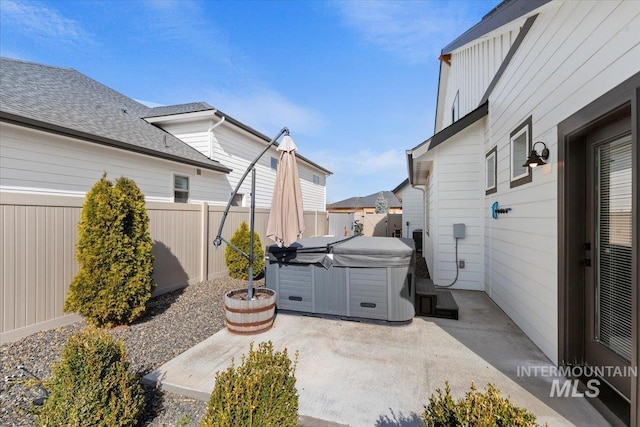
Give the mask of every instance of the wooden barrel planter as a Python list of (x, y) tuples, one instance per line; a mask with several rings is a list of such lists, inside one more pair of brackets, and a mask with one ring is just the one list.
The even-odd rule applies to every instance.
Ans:
[(258, 288), (254, 290), (254, 299), (250, 300), (247, 299), (247, 289), (239, 289), (228, 292), (225, 296), (225, 309), (227, 329), (232, 333), (241, 334), (257, 334), (269, 330), (273, 324), (275, 315), (276, 297), (276, 292), (267, 288)]

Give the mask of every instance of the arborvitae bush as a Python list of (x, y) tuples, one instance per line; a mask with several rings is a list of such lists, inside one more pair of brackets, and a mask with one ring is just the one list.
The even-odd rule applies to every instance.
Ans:
[(132, 322), (142, 315), (155, 287), (152, 277), (153, 271), (152, 243), (149, 232), (149, 219), (146, 211), (144, 196), (133, 181), (124, 177), (118, 178), (113, 185), (104, 175), (87, 194), (78, 228), (79, 234), (76, 246), (76, 257), (80, 268), (71, 285), (64, 306), (64, 312), (77, 312), (83, 316), (92, 324), (99, 326), (110, 326)]
[(105, 332), (91, 326), (70, 337), (63, 349), (61, 360), (53, 366), (53, 375), (44, 382), (44, 386), (48, 393), (48, 397), (39, 412), (37, 425), (49, 427), (86, 426), (136, 426), (143, 412), (144, 404), (144, 392), (134, 374), (128, 372), (129, 364), (122, 341), (115, 342), (111, 336)]
[(500, 393), (492, 384), (488, 384), (487, 389), (481, 393), (471, 383), (471, 390), (466, 393), (465, 397), (456, 401), (451, 397), (449, 384), (445, 381), (445, 392), (439, 389), (436, 390), (437, 394), (431, 396), (422, 416), (423, 420), (427, 427), (449, 427), (453, 426), (486, 427), (500, 426), (505, 427), (530, 427), (537, 426), (535, 415), (524, 408), (518, 407), (507, 398), (501, 397)]
[[(247, 280), (249, 273), (248, 274), (249, 261), (241, 254), (228, 245), (225, 249), (225, 261), (230, 277)], [(247, 223), (243, 221), (230, 240), (231, 243), (249, 255), (250, 245), (250, 232)], [(258, 277), (263, 271), (265, 265), (264, 260), (264, 251), (262, 247), (259, 235), (254, 230), (254, 253), (253, 274), (254, 278)]]
[(246, 427), (250, 426), (263, 427), (296, 427), (298, 420), (298, 395), (295, 386), (295, 372), (297, 361), (297, 352), (293, 362), (289, 359), (286, 347), (282, 352), (274, 352), (272, 341), (259, 343), (256, 350), (251, 342), (248, 357), (243, 355), (241, 365), (236, 368), (233, 363), (226, 371), (217, 373), (215, 386), (210, 398), (205, 416), (201, 423), (201, 427)]

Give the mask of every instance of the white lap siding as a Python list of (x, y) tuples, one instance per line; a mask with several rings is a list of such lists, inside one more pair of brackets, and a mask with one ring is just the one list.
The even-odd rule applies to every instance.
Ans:
[(106, 171), (110, 180), (125, 176), (135, 181), (149, 201), (173, 202), (173, 174), (188, 176), (190, 183), (190, 201), (207, 201), (220, 200), (228, 193), (229, 186), (225, 174), (203, 169), (197, 174), (197, 167), (156, 158), (124, 150), (0, 122), (0, 189), (15, 192), (83, 196)]
[[(540, 10), (540, 14), (489, 99), (489, 121), (491, 125), (484, 151), (488, 152), (494, 145), (498, 147), (497, 193), (485, 197), (484, 204), (486, 289), (491, 297), (543, 351), (554, 363), (558, 362), (557, 205), (557, 124), (633, 75), (640, 70), (640, 38), (637, 31), (640, 26), (640, 1), (576, 2), (551, 2)], [(551, 153), (548, 164), (533, 170), (532, 182), (510, 189), (510, 133), (529, 116), (533, 117), (532, 141), (544, 141)], [(512, 211), (496, 220), (491, 219), (490, 207), (497, 200), (502, 207), (510, 207)]]
[[(213, 131), (209, 132), (210, 128), (220, 120), (203, 119), (182, 123), (164, 123), (160, 126), (199, 151), (233, 170), (227, 177), (230, 189), (225, 203), (248, 166), (264, 149), (267, 143), (262, 139), (226, 122), (216, 127)], [(303, 205), (305, 210), (325, 211), (326, 187), (324, 172), (312, 167), (298, 159), (298, 165), (303, 197)], [(273, 190), (275, 183), (276, 171), (271, 168), (271, 158), (279, 158), (279, 152), (273, 147), (256, 163), (256, 206), (268, 209), (271, 205)], [(244, 206), (250, 206), (251, 175), (248, 175), (238, 192), (245, 195)], [(300, 150), (304, 150), (304, 141), (296, 141)], [(319, 176), (319, 184), (313, 184), (313, 175)]]

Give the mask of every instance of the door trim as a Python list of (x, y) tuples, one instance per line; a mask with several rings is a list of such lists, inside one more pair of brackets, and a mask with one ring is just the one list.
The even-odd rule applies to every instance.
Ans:
[[(633, 169), (632, 173), (633, 187), (632, 208), (635, 212), (639, 212), (640, 203), (638, 199), (638, 171), (640, 164), (638, 152), (640, 97), (640, 72), (635, 75), (558, 124), (558, 357), (559, 363), (584, 363), (584, 333), (585, 323), (584, 298), (584, 267), (578, 263), (585, 256), (582, 246), (585, 227), (584, 208), (586, 203), (583, 191), (574, 191), (584, 185), (584, 170), (586, 163), (586, 151), (585, 136), (590, 130), (606, 125), (626, 115), (631, 115), (632, 150)], [(640, 366), (639, 347), (640, 316), (637, 314), (640, 307), (640, 293), (638, 289), (638, 270), (640, 263), (638, 247), (638, 215), (634, 215), (633, 220), (632, 280), (635, 285), (632, 294), (632, 310), (634, 317), (632, 321), (632, 366)], [(632, 426), (640, 427), (640, 386), (637, 376), (631, 379), (631, 393), (630, 418)]]

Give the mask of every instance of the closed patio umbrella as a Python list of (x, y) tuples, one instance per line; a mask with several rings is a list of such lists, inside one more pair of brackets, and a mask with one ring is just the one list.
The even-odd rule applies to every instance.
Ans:
[(277, 149), (280, 153), (276, 176), (276, 180), (268, 223), (266, 236), (273, 240), (280, 246), (288, 247), (300, 237), (304, 231), (304, 221), (302, 196), (295, 152), (297, 148), (290, 135), (285, 135)]

